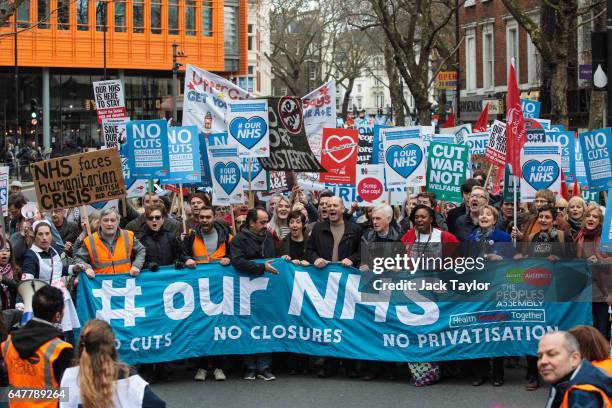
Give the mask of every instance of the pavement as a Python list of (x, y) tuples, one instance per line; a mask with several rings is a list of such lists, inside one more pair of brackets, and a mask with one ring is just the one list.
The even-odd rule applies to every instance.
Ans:
[(418, 388), (409, 384), (407, 376), (401, 376), (398, 381), (376, 380), (367, 382), (359, 379), (351, 379), (341, 376), (321, 380), (311, 375), (290, 376), (285, 372), (276, 372), (278, 380), (267, 382), (262, 380), (248, 381), (240, 379), (238, 372), (230, 373), (226, 382), (216, 382), (210, 377), (204, 382), (193, 382), (194, 370), (185, 366), (173, 366), (173, 381), (152, 384), (152, 389), (166, 402), (168, 407), (204, 407), (241, 408), (250, 407), (273, 408), (323, 408), (332, 407), (369, 408), (447, 408), (468, 407), (481, 408), (544, 408), (548, 393), (546, 386), (530, 393), (524, 390), (524, 381), (525, 369), (506, 369), (506, 384), (501, 387), (492, 387), (489, 382), (479, 387), (471, 386), (472, 378), (448, 379), (432, 386)]

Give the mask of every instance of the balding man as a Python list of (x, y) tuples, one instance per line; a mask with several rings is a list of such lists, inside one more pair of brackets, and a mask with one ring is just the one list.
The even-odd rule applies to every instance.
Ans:
[(612, 378), (602, 370), (593, 366), (589, 361), (582, 359), (578, 342), (572, 334), (562, 331), (545, 334), (541, 339), (538, 348), (538, 370), (543, 379), (552, 385), (546, 408), (606, 408), (612, 406), (610, 398), (612, 394)]

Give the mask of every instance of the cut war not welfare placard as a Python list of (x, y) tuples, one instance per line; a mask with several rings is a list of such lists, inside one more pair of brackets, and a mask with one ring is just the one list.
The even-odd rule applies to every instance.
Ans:
[(462, 202), (461, 185), (465, 181), (468, 162), (468, 153), (469, 147), (464, 145), (454, 145), (432, 142), (429, 147), (428, 160), (426, 190), (435, 193), (438, 200), (457, 202)]

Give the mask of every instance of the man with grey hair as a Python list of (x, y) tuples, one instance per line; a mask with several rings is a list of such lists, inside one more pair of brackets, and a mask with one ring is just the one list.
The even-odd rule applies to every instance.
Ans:
[(594, 366), (588, 361), (582, 359), (579, 343), (573, 335), (564, 331), (559, 331), (546, 334), (540, 340), (538, 348), (537, 365), (540, 374), (545, 381), (551, 384), (551, 389), (546, 408), (572, 407), (591, 408), (602, 408), (611, 406), (610, 394), (612, 396), (612, 377), (608, 376), (604, 371)]
[(76, 262), (85, 264), (85, 272), (91, 279), (97, 274), (110, 274), (129, 273), (133, 276), (137, 276), (144, 264), (146, 255), (144, 246), (134, 236), (133, 231), (119, 229), (120, 215), (115, 208), (102, 209), (100, 216), (100, 226), (98, 231), (85, 238), (83, 244), (76, 253)]
[(465, 242), (467, 238), (478, 226), (479, 213), (481, 208), (485, 205), (489, 204), (489, 193), (482, 187), (477, 185), (472, 188), (467, 204), (467, 212), (459, 217), (458, 217), (453, 226), (449, 225), (449, 232), (456, 236), (459, 241)]

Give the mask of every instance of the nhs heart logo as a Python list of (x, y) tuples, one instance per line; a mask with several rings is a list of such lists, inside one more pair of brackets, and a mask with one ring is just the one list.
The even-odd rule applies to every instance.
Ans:
[(548, 159), (541, 162), (533, 159), (524, 163), (522, 168), (523, 176), (526, 182), (536, 190), (548, 189), (559, 177), (560, 171), (558, 164), (554, 160)]
[(266, 135), (268, 128), (266, 121), (260, 117), (252, 117), (248, 119), (241, 117), (239, 117), (234, 119), (230, 122), (229, 131), (232, 136), (241, 144), (245, 147), (250, 150)]
[(241, 174), (239, 166), (234, 162), (224, 163), (218, 162), (220, 163), (216, 163), (213, 169), (213, 173), (215, 178), (224, 191), (229, 195), (233, 192), (240, 182)]
[(404, 178), (408, 178), (418, 167), (422, 161), (423, 157), (423, 153), (419, 145), (411, 143), (401, 147), (396, 145), (392, 146), (387, 150), (386, 159), (387, 164), (396, 172)]
[[(255, 180), (259, 174), (264, 170), (260, 163), (258, 159), (251, 159), (251, 167), (250, 172), (251, 176), (251, 180)], [(242, 176), (247, 182), (249, 178), (248, 159), (242, 159), (241, 165), (242, 169)]]

